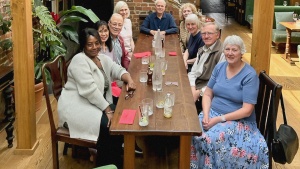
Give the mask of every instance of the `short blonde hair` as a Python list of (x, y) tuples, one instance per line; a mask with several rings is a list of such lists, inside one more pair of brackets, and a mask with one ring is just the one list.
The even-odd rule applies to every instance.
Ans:
[(156, 6), (158, 2), (163, 2), (166, 7), (166, 1), (164, 0), (155, 0), (155, 6)]
[(122, 1), (118, 1), (120, 2), (117, 2), (114, 8), (114, 13), (119, 13), (122, 7), (126, 6), (128, 10), (128, 14), (127, 14), (126, 18), (129, 18), (130, 14), (130, 10), (126, 2)]
[(199, 30), (201, 28), (201, 24), (197, 15), (195, 14), (189, 14), (185, 20), (185, 24), (190, 23), (195, 23), (197, 26)]
[(182, 20), (186, 19), (183, 17), (183, 11), (184, 9), (189, 7), (190, 8), (191, 8), (193, 14), (196, 14), (197, 12), (197, 10), (194, 4), (190, 3), (185, 3), (180, 7), (179, 12), (179, 16), (181, 20)]
[(228, 45), (235, 45), (239, 47), (242, 55), (246, 52), (246, 50), (244, 42), (241, 38), (242, 37), (240, 37), (236, 35), (230, 35), (232, 36), (227, 36), (224, 41), (223, 46), (223, 50), (225, 50), (225, 47)]

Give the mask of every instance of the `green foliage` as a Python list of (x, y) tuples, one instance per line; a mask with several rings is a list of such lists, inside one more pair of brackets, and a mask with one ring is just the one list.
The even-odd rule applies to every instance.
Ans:
[(79, 44), (77, 30), (75, 30), (72, 26), (68, 25), (71, 23), (78, 22), (88, 22), (88, 21), (85, 17), (89, 18), (93, 23), (95, 23), (100, 20), (95, 14), (92, 10), (84, 8), (85, 7), (79, 6), (72, 6), (71, 9), (62, 12), (60, 19), (61, 23), (59, 24), (58, 25), (59, 30), (61, 31), (64, 37), (65, 38), (78, 44)]
[[(38, 18), (40, 24), (38, 29), (33, 29), (34, 35), (35, 40), (39, 43), (40, 47), (39, 56), (35, 60), (35, 76), (37, 79), (41, 79), (41, 68), (44, 63), (52, 60), (57, 56), (66, 54), (66, 49), (65, 45), (62, 40), (63, 37), (68, 40), (74, 42), (78, 44), (79, 43), (78, 36), (78, 32), (73, 27), (68, 24), (78, 22), (89, 22), (86, 18), (90, 19), (94, 23), (100, 19), (95, 15), (93, 11), (87, 9), (80, 6), (74, 6), (70, 9), (63, 12), (59, 19), (60, 23), (57, 25), (47, 7), (41, 5), (39, 6), (35, 6), (33, 12), (33, 16)], [(49, 79), (47, 77), (47, 82)]]
[[(11, 27), (10, 9), (9, 6), (11, 5), (7, 5), (3, 6), (3, 8), (6, 7), (4, 8), (8, 7), (6, 11), (5, 12), (5, 16), (6, 14), (8, 18), (4, 19), (3, 15), (0, 12), (0, 30), (2, 30), (2, 33), (3, 35), (6, 34), (6, 33), (11, 31), (10, 27)], [(2, 48), (5, 52), (5, 50), (9, 50), (13, 45), (12, 40), (9, 38), (7, 38), (3, 40), (0, 40), (0, 48)]]

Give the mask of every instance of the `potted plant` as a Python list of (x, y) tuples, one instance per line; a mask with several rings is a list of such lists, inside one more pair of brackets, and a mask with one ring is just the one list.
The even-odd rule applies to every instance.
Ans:
[[(99, 19), (92, 11), (84, 8), (80, 6), (72, 6), (70, 10), (63, 11), (61, 16), (56, 18), (49, 12), (48, 8), (42, 5), (34, 7), (33, 13), (33, 17), (37, 18), (39, 26), (33, 29), (34, 35), (34, 39), (39, 45), (38, 53), (35, 59), (35, 64), (34, 70), (35, 74), (36, 82), (41, 82), (42, 77), (41, 76), (41, 68), (44, 63), (53, 60), (56, 56), (61, 55), (65, 55), (67, 50), (64, 39), (78, 43), (78, 34), (76, 29), (69, 25), (69, 23), (78, 22), (82, 21), (83, 22), (88, 22), (86, 18), (90, 19), (94, 23), (98, 21)], [(47, 76), (47, 84), (50, 84), (50, 79), (49, 72), (46, 72)], [(43, 93), (41, 91), (41, 99)]]
[[(10, 26), (11, 28), (11, 20), (10, 5), (8, 4), (4, 6), (1, 8), (6, 8), (4, 15), (1, 12), (0, 15), (0, 37), (1, 35), (0, 42), (0, 47), (4, 53), (4, 55), (6, 55), (10, 52), (11, 52), (13, 45), (11, 38), (9, 38), (5, 37), (6, 34), (6, 33), (11, 31)], [(2, 37), (3, 35), (4, 37)]]

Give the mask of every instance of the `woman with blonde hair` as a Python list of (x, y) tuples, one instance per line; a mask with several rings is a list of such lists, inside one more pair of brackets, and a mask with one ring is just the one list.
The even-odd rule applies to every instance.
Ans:
[(186, 17), (191, 13), (196, 14), (197, 12), (195, 5), (191, 3), (186, 3), (182, 5), (179, 11), (180, 20), (181, 20), (180, 24), (179, 33), (180, 45), (182, 53), (184, 53), (187, 47), (188, 38), (189, 38), (188, 34), (188, 30), (186, 29), (185, 22)]
[(134, 50), (135, 45), (134, 44), (132, 33), (132, 23), (130, 19), (129, 20), (130, 12), (129, 8), (127, 4), (127, 3), (123, 1), (118, 1), (120, 2), (117, 2), (114, 9), (114, 13), (118, 13), (118, 14), (122, 15), (123, 19), (124, 19), (124, 23), (122, 29), (120, 33), (120, 35), (123, 39), (124, 41), (124, 45), (127, 52), (128, 50), (128, 55), (130, 58), (128, 59), (130, 59)]
[(188, 35), (189, 39), (187, 42), (186, 50), (185, 51), (183, 55), (184, 62), (188, 73), (190, 72), (194, 63), (195, 62), (198, 50), (200, 47), (204, 46), (204, 42), (203, 42), (200, 30), (201, 29), (201, 25), (197, 15), (195, 14), (190, 14), (186, 17), (185, 22), (186, 29), (187, 29), (189, 34)]

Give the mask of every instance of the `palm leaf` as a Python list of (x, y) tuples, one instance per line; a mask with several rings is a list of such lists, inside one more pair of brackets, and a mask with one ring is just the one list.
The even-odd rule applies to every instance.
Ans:
[(97, 16), (92, 10), (84, 8), (85, 7), (79, 6), (72, 6), (70, 10), (67, 10), (62, 13), (61, 18), (65, 16), (70, 14), (71, 13), (79, 13), (83, 14), (89, 18), (93, 23), (95, 23), (100, 20)]

